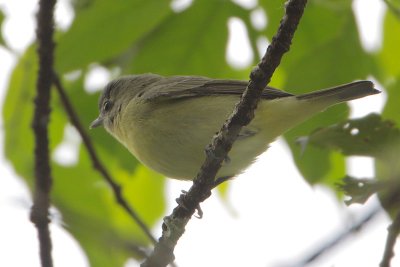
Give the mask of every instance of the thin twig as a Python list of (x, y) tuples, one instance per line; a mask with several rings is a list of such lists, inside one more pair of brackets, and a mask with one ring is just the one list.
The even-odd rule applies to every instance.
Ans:
[(31, 211), (30, 218), (38, 230), (38, 235), (40, 250), (40, 256), (42, 267), (53, 267), (51, 252), (52, 248), (49, 226), (50, 221), (49, 217), (50, 195), (52, 184), (51, 170), (49, 156), (48, 125), (51, 111), (50, 106), (50, 92), (52, 81), (52, 73), (54, 45), (53, 38), (54, 27), (53, 14), (55, 4), (55, 0), (39, 0), (39, 10), (37, 16), (37, 30), (36, 30), (38, 46), (37, 51), (39, 59), (39, 68), (38, 77), (36, 85), (36, 95), (34, 103), (34, 117), (32, 123), (35, 139), (35, 185), (33, 203)]
[(250, 81), (240, 101), (232, 114), (216, 136), (214, 136), (211, 144), (206, 147), (206, 158), (197, 176), (194, 180), (193, 185), (187, 193), (181, 194), (178, 200), (178, 205), (173, 211), (171, 215), (164, 218), (163, 229), (162, 235), (149, 258), (141, 265), (144, 267), (165, 266), (174, 260), (173, 251), (177, 242), (184, 232), (185, 226), (201, 202), (208, 198), (214, 185), (215, 177), (222, 164), (238, 135), (242, 127), (250, 123), (254, 116), (254, 111), (259, 101), (262, 91), (269, 82), (275, 70), (279, 64), (284, 53), (288, 51), (295, 31), (303, 13), (307, 0), (288, 0), (286, 7), (286, 13), (281, 22), (278, 30), (266, 52), (263, 58), (256, 68), (251, 72)]
[(65, 91), (57, 74), (53, 73), (53, 81), (56, 88), (60, 96), (61, 101), (69, 117), (71, 122), (79, 133), (93, 163), (93, 167), (100, 173), (109, 185), (113, 192), (117, 202), (131, 217), (138, 225), (154, 245), (157, 242), (144, 222), (134, 209), (127, 202), (122, 195), (121, 186), (115, 182), (115, 181), (104, 166), (100, 160), (89, 137), (83, 127)]
[[(381, 197), (379, 198), (381, 206), (373, 208), (365, 217), (351, 227), (346, 231), (337, 235), (330, 241), (308, 256), (301, 260), (298, 264), (286, 265), (284, 266), (305, 266), (313, 262), (327, 252), (337, 246), (352, 234), (360, 231), (364, 226), (370, 222), (383, 210), (381, 207), (384, 207), (384, 210), (389, 210), (398, 205), (399, 201), (399, 197), (400, 188), (390, 183), (386, 183), (386, 190), (388, 191), (383, 191), (385, 188), (380, 188), (379, 191), (385, 192), (385, 194), (381, 193)], [(390, 264), (390, 259), (394, 256), (393, 251), (394, 242), (400, 231), (400, 212), (390, 227), (388, 237), (384, 255), (382, 261), (381, 266), (390, 266), (382, 264)]]
[(374, 219), (382, 210), (380, 207), (375, 207), (360, 220), (354, 224), (344, 232), (337, 234), (323, 245), (319, 246), (318, 250), (315, 251), (309, 255), (305, 257), (296, 264), (285, 264), (282, 266), (294, 266), (298, 267), (302, 266), (306, 266), (314, 262), (329, 251), (336, 247), (344, 241), (351, 235), (360, 232), (362, 229), (364, 227)]
[(400, 211), (388, 229), (388, 236), (386, 242), (384, 253), (382, 260), (380, 264), (380, 267), (390, 267), (390, 264), (391, 260), (394, 256), (394, 247), (396, 243), (396, 240), (400, 233)]

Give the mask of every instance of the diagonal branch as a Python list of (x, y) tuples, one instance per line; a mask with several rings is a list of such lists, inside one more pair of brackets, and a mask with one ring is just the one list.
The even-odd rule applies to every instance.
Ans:
[(51, 111), (50, 106), (50, 92), (52, 81), (52, 73), (54, 45), (53, 38), (54, 26), (53, 13), (56, 0), (40, 0), (39, 5), (39, 10), (37, 16), (37, 30), (36, 30), (38, 46), (37, 51), (39, 59), (39, 68), (38, 77), (36, 85), (36, 96), (34, 102), (34, 117), (32, 123), (32, 127), (34, 132), (35, 142), (35, 185), (33, 203), (30, 216), (31, 221), (33, 222), (38, 231), (38, 235), (40, 250), (40, 256), (42, 267), (52, 267), (53, 265), (51, 253), (52, 245), (49, 228), (50, 218), (49, 220), (50, 193), (52, 185), (51, 169), (50, 165), (49, 154), (48, 125)]
[[(381, 191), (380, 198), (381, 206), (374, 208), (359, 221), (343, 232), (341, 233), (337, 233), (331, 240), (327, 242), (314, 252), (309, 254), (296, 264), (292, 265), (284, 265), (287, 266), (305, 266), (312, 263), (347, 239), (350, 235), (358, 232), (373, 220), (379, 214), (383, 211), (382, 206), (386, 211), (390, 210), (398, 205), (400, 190), (398, 186), (395, 186), (391, 183), (386, 181), (384, 185), (377, 190)], [(379, 267), (390, 267), (390, 262), (394, 255), (393, 249), (396, 242), (396, 239), (400, 232), (400, 214), (399, 212), (388, 229), (388, 234), (386, 242), (385, 251)]]
[(317, 250), (311, 253), (305, 257), (296, 264), (283, 265), (286, 266), (307, 266), (313, 263), (318, 259), (319, 259), (324, 255), (335, 248), (340, 244), (346, 240), (352, 235), (358, 233), (370, 223), (375, 219), (375, 218), (382, 210), (380, 207), (376, 207), (367, 213), (364, 217), (347, 229), (341, 233), (337, 233), (333, 236), (331, 240), (329, 240), (324, 244), (320, 246)]
[(400, 232), (400, 212), (399, 212), (388, 229), (388, 234), (385, 247), (384, 254), (382, 260), (380, 264), (380, 267), (390, 267), (390, 264), (391, 260), (394, 256), (394, 247), (396, 243), (397, 237), (399, 236)]
[(400, 233), (400, 216), (399, 205), (400, 201), (399, 197), (400, 193), (400, 188), (398, 182), (398, 177), (396, 176), (391, 179), (394, 179), (395, 183), (391, 183), (390, 188), (388, 188), (388, 192), (382, 192), (380, 195), (380, 201), (382, 205), (389, 215), (394, 213), (396, 215), (388, 229), (388, 233), (384, 252), (383, 257), (380, 264), (380, 267), (389, 267), (391, 260), (394, 256), (394, 247), (396, 243), (397, 238)]
[(252, 71), (250, 77), (250, 81), (240, 101), (236, 106), (234, 111), (218, 133), (213, 139), (211, 144), (206, 147), (206, 158), (201, 168), (190, 189), (187, 193), (181, 195), (177, 201), (179, 205), (173, 210), (172, 214), (164, 218), (163, 230), (162, 234), (151, 255), (142, 265), (143, 267), (154, 266), (164, 266), (173, 261), (174, 257), (173, 252), (177, 242), (183, 234), (186, 225), (200, 204), (211, 195), (211, 191), (214, 186), (215, 177), (222, 164), (238, 135), (242, 127), (250, 123), (254, 116), (254, 111), (258, 103), (263, 90), (269, 82), (275, 70), (279, 64), (284, 53), (288, 51), (295, 31), (305, 8), (307, 0), (289, 0), (286, 5), (286, 13), (281, 21), (280, 26), (278, 30), (260, 63)]
[(144, 222), (132, 207), (128, 203), (122, 196), (122, 190), (120, 185), (116, 183), (102, 163), (98, 157), (90, 138), (85, 131), (80, 121), (78, 116), (75, 111), (65, 91), (57, 74), (53, 72), (53, 81), (56, 88), (60, 96), (62, 102), (71, 122), (79, 133), (93, 163), (93, 167), (100, 173), (109, 185), (114, 193), (117, 202), (131, 217), (138, 225), (150, 240), (153, 244), (156, 243), (156, 239), (153, 236), (148, 228)]

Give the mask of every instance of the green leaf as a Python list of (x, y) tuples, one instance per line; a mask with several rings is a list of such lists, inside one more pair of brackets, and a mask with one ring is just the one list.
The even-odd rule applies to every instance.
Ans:
[[(293, 51), (289, 54), (283, 66), (287, 73), (287, 83), (285, 87), (296, 93), (302, 93), (310, 91), (309, 87), (321, 88), (349, 82), (358, 79), (365, 79), (375, 67), (372, 57), (363, 51), (358, 37), (358, 33), (352, 13), (345, 13), (341, 15), (348, 20), (343, 25), (340, 32), (334, 36), (334, 38), (326, 42), (312, 44), (302, 45), (303, 42), (295, 43)], [(300, 39), (306, 38), (302, 35)], [(322, 27), (319, 23), (318, 27)], [(307, 31), (306, 27), (303, 31)]]
[(90, 165), (82, 169), (82, 156), (77, 166), (66, 168), (56, 165), (53, 167), (53, 171), (55, 179), (53, 187), (52, 197), (54, 205), (61, 211), (63, 218), (65, 228), (76, 238), (86, 253), (92, 266), (122, 266), (128, 256), (128, 252), (123, 247), (124, 241), (128, 242), (129, 237), (123, 238), (119, 235), (118, 231), (112, 227), (111, 207), (118, 208), (108, 199), (109, 189), (101, 180), (100, 177), (91, 170)]
[[(57, 208), (62, 212), (67, 230), (71, 232), (79, 242), (87, 254), (92, 266), (122, 266), (129, 257), (142, 258), (131, 250), (131, 246), (145, 246), (149, 244), (148, 239), (137, 225), (120, 206), (116, 204), (115, 198), (108, 185), (93, 171), (91, 163), (84, 150), (80, 155), (79, 164), (72, 167), (65, 167), (57, 165), (54, 168), (54, 177), (56, 177), (53, 190), (53, 201)], [(112, 172), (117, 181), (121, 185), (124, 198), (144, 220), (150, 228), (160, 217), (164, 211), (164, 180), (161, 176), (139, 166), (133, 176), (119, 169)], [(110, 155), (106, 160), (112, 159)]]
[[(0, 29), (2, 29), (2, 27), (5, 17), (4, 13), (2, 9), (0, 9)], [(5, 46), (3, 47), (7, 47), (7, 46), (3, 37), (2, 31), (0, 31), (0, 45)]]
[(225, 52), (228, 36), (227, 21), (230, 16), (237, 14), (241, 14), (237, 6), (229, 1), (195, 1), (189, 8), (180, 13), (173, 14), (150, 34), (135, 46), (133, 58), (130, 60), (131, 64), (127, 72), (136, 73), (152, 72), (164, 75), (202, 75), (216, 78), (221, 77), (226, 78), (238, 76), (228, 65), (225, 59)]
[(338, 184), (339, 188), (344, 191), (346, 195), (350, 197), (350, 199), (345, 201), (346, 204), (349, 205), (356, 203), (363, 204), (369, 199), (372, 194), (377, 193), (381, 189), (385, 187), (383, 184), (375, 180), (355, 178), (350, 176), (346, 176), (343, 180), (341, 184)]
[[(308, 3), (303, 16), (294, 37), (293, 44), (290, 49), (290, 52), (285, 55), (283, 60), (286, 61), (286, 58), (290, 58), (290, 64), (294, 59), (301, 60), (312, 48), (331, 41), (337, 38), (337, 35), (341, 35), (346, 26), (348, 19), (351, 14), (351, 2), (344, 0), (331, 0), (319, 1), (315, 0)], [(279, 0), (261, 0), (260, 3), (265, 8), (268, 18), (268, 23), (266, 33), (270, 41), (276, 33), (280, 24), (280, 21), (285, 12), (285, 1)]]
[[(3, 109), (3, 117), (5, 133), (5, 156), (12, 162), (17, 173), (27, 178), (30, 182), (33, 177), (33, 134), (25, 134), (32, 131), (30, 127), (33, 116), (33, 101), (35, 89), (37, 60), (34, 53), (34, 48), (30, 47), (25, 54), (21, 57), (14, 70), (11, 76)], [(25, 154), (20, 152), (25, 150)]]
[(70, 29), (57, 40), (58, 45), (56, 51), (56, 69), (60, 72), (66, 72), (86, 67), (89, 64), (95, 62), (102, 62), (118, 55), (122, 50), (126, 49), (145, 34), (149, 32), (165, 18), (167, 14), (171, 13), (167, 1), (151, 0), (129, 0), (131, 1), (119, 0), (110, 1), (104, 0), (96, 0), (88, 3), (84, 8), (80, 8), (78, 13), (72, 24)]
[(389, 118), (393, 121), (398, 125), (400, 125), (400, 107), (399, 103), (400, 95), (400, 74), (399, 76), (393, 79), (389, 82), (385, 88), (387, 92), (387, 100), (383, 111), (382, 114), (385, 118)]
[(369, 156), (377, 158), (383, 161), (389, 161), (393, 159), (397, 159), (398, 152), (400, 148), (400, 131), (392, 121), (383, 121), (379, 115), (375, 114), (371, 114), (363, 118), (350, 120), (327, 127), (316, 130), (309, 137), (309, 143), (325, 148), (338, 150), (345, 155), (350, 155)]
[[(284, 136), (288, 143), (294, 157), (295, 162), (302, 174), (309, 183), (314, 184), (318, 182), (323, 183), (332, 184), (332, 182), (327, 180), (337, 180), (345, 174), (344, 169), (345, 162), (343, 156), (337, 154), (332, 156), (330, 151), (315, 147), (308, 146), (305, 150), (295, 142), (299, 137), (307, 135), (318, 127), (328, 126), (329, 125), (342, 120), (348, 115), (348, 108), (343, 105), (339, 105), (333, 107), (322, 113), (317, 115), (286, 133)], [(338, 175), (335, 179), (333, 175)]]
[(397, 210), (399, 201), (393, 193), (398, 191), (400, 183), (400, 167), (398, 153), (400, 150), (400, 129), (396, 127), (392, 121), (386, 120), (382, 120), (380, 116), (376, 114), (371, 114), (363, 118), (350, 120), (327, 127), (316, 130), (308, 137), (308, 143), (314, 145), (328, 149), (338, 150), (345, 155), (353, 155), (374, 157), (376, 160), (376, 175), (375, 179), (360, 179), (349, 177), (345, 178), (342, 185), (340, 186), (351, 199), (347, 201), (347, 204), (358, 203), (363, 203), (373, 194), (379, 192), (379, 198), (386, 211), (393, 215)]
[(386, 16), (384, 21), (383, 38), (383, 46), (380, 53), (378, 55), (378, 59), (381, 63), (381, 67), (385, 69), (385, 74), (392, 76), (400, 76), (400, 64), (398, 64), (398, 59), (400, 56), (400, 52), (398, 48), (400, 41), (400, 22), (398, 18), (391, 12), (386, 12)]
[[(165, 207), (164, 198), (165, 200), (164, 191), (164, 186), (165, 180), (163, 176), (153, 171), (142, 165), (139, 165), (134, 174), (130, 175), (123, 171), (116, 174), (118, 177), (121, 184), (124, 189), (124, 195), (127, 200), (135, 205), (136, 209), (140, 212), (141, 216), (147, 224), (151, 226), (155, 224), (163, 214)], [(120, 209), (113, 209), (114, 213), (113, 217), (115, 217), (118, 224), (125, 221), (125, 225), (129, 224), (129, 228), (125, 230), (131, 231), (131, 218), (127, 217), (125, 212)], [(145, 237), (138, 227), (137, 231), (143, 238)]]
[[(149, 244), (148, 239), (137, 225), (120, 206), (116, 204), (115, 198), (108, 185), (94, 170), (85, 148), (81, 147), (78, 165), (70, 167), (56, 165), (54, 169), (54, 176), (56, 180), (54, 184), (53, 197), (54, 204), (59, 208), (70, 231), (80, 243), (87, 253), (92, 266), (121, 266), (130, 257), (140, 258), (140, 255), (136, 254), (131, 251), (132, 246), (145, 246)], [(144, 220), (150, 228), (163, 215), (164, 207), (164, 179), (159, 175), (144, 168), (126, 149), (102, 129), (97, 129), (90, 132), (95, 147), (101, 160), (116, 181), (121, 186), (124, 198)], [(65, 86), (77, 113), (84, 125), (88, 125), (97, 115), (97, 96), (87, 94), (83, 89), (82, 78), (72, 82), (64, 82)], [(63, 109), (60, 103), (56, 109)], [(112, 245), (110, 253), (110, 244)]]
[[(286, 83), (284, 88), (291, 92), (299, 94), (364, 78), (368, 76), (375, 67), (372, 57), (362, 50), (358, 37), (358, 33), (350, 4), (345, 1), (338, 1), (335, 9), (329, 7), (325, 2), (315, 1), (306, 10), (307, 14), (312, 13), (312, 15), (305, 16), (302, 25), (296, 33), (292, 48), (281, 65), (286, 74)], [(345, 119), (348, 115), (348, 108), (344, 105), (337, 105), (318, 115), (290, 131), (284, 136), (288, 141), (298, 168), (309, 183), (321, 182), (331, 184), (334, 175), (343, 174), (335, 178), (344, 177), (344, 157), (339, 155), (332, 157), (331, 151), (314, 148), (307, 148), (303, 154), (301, 148), (293, 144), (293, 140), (308, 134), (318, 127), (323, 127)], [(325, 33), (320, 33), (321, 29), (330, 29), (330, 36)]]
[[(37, 64), (37, 59), (35, 53), (35, 47), (31, 45), (20, 59), (12, 73), (3, 109), (3, 117), (5, 133), (5, 156), (12, 162), (17, 173), (25, 178), (31, 184), (33, 176), (33, 164), (34, 146), (33, 131), (31, 128), (31, 124), (33, 116), (33, 102), (36, 90)], [(50, 117), (49, 131), (50, 149), (55, 148), (62, 140), (64, 128), (66, 121), (64, 116), (60, 116), (57, 112), (53, 112)], [(52, 105), (54, 108), (54, 101)]]
[(394, 121), (400, 126), (400, 108), (398, 101), (400, 98), (400, 67), (396, 59), (400, 58), (400, 52), (397, 45), (400, 43), (400, 23), (397, 17), (391, 12), (387, 12), (384, 23), (383, 43), (381, 51), (377, 54), (376, 59), (380, 64), (378, 70), (375, 76), (379, 78), (379, 82), (384, 85), (384, 88), (387, 93), (387, 101), (382, 115), (386, 118), (389, 118)]
[[(86, 150), (81, 147), (77, 165), (71, 166), (62, 166), (55, 162), (51, 161), (54, 182), (51, 194), (52, 202), (61, 213), (67, 230), (74, 235), (87, 254), (92, 266), (122, 266), (129, 257), (141, 258), (138, 254), (132, 252), (132, 245), (148, 246), (149, 242), (147, 238), (136, 224), (116, 202), (110, 188), (94, 170)], [(32, 187), (34, 158), (33, 153), (33, 133), (30, 127), (32, 118), (37, 66), (37, 59), (32, 45), (21, 58), (14, 70), (10, 81), (9, 88), (3, 110), (5, 134), (5, 155), (10, 160), (18, 174)], [(137, 162), (117, 141), (111, 139), (100, 140), (100, 157), (110, 171), (112, 175), (121, 186), (125, 198), (143, 218), (146, 224), (150, 227), (161, 217), (164, 211), (164, 180), (161, 176), (146, 169)], [(97, 100), (82, 90), (81, 81), (73, 83), (66, 83), (67, 92), (83, 121), (88, 124), (90, 116), (96, 114)], [(50, 152), (62, 142), (64, 129), (67, 124), (67, 117), (56, 92), (52, 90), (52, 110), (49, 127), (50, 141)], [(100, 130), (96, 135), (102, 135)]]
[(382, 120), (380, 116), (376, 114), (371, 114), (363, 118), (350, 120), (327, 127), (319, 129), (313, 132), (307, 139), (308, 144), (315, 145), (327, 149), (337, 150), (346, 155), (368, 156), (376, 158), (376, 176), (374, 180), (368, 179), (345, 178), (341, 187), (351, 199), (346, 204), (359, 203), (363, 203), (374, 193), (378, 192), (382, 204), (386, 210), (393, 215), (397, 210), (399, 201), (393, 193), (398, 191), (400, 183), (400, 167), (398, 153), (400, 150), (400, 129), (396, 127), (392, 121), (386, 120)]

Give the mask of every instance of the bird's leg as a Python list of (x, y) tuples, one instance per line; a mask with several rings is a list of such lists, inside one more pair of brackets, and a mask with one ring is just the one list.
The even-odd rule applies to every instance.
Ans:
[[(182, 194), (181, 197), (177, 198), (176, 200), (177, 204), (184, 208), (184, 209), (188, 210), (188, 209), (183, 203), (182, 199), (181, 199), (182, 195), (185, 196), (186, 196), (187, 192), (188, 191), (182, 190), (181, 191)], [(198, 214), (194, 215), (196, 218), (201, 219), (203, 216), (203, 212), (200, 206), (201, 205), (197, 205), (196, 209), (197, 213)]]
[[(219, 185), (229, 180), (235, 176), (223, 176), (225, 177), (220, 177), (216, 179), (215, 180), (212, 189), (213, 189)], [(197, 214), (198, 215), (193, 215), (197, 218), (201, 219), (203, 216), (203, 212), (199, 204), (196, 208)], [(187, 210), (187, 208), (182, 202), (182, 201), (181, 197), (176, 199), (177, 204), (178, 204)], [(180, 192), (184, 195), (188, 194), (187, 193), (187, 191), (183, 190)]]

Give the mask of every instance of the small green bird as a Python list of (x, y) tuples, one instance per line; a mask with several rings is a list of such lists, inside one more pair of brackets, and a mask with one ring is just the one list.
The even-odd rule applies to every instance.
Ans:
[[(179, 76), (165, 77), (154, 74), (143, 74), (122, 77), (110, 82), (105, 88), (99, 100), (99, 117), (91, 123), (91, 128), (103, 125), (107, 131), (126, 147), (137, 159), (150, 168), (168, 177), (183, 180), (190, 180), (194, 178), (205, 158), (204, 149), (232, 111), (247, 86), (248, 82), (233, 80), (221, 80), (195, 76)], [(255, 113), (255, 117), (250, 124), (242, 129), (217, 177), (228, 177), (238, 175), (255, 161), (257, 156), (266, 150), (271, 142), (286, 131), (331, 106), (343, 102), (379, 93), (370, 81), (359, 81), (330, 88), (296, 96), (286, 92), (269, 87), (264, 88), (261, 100)]]

